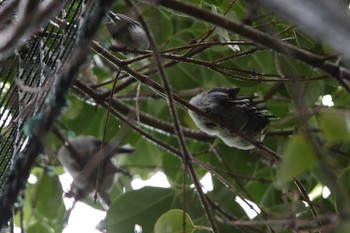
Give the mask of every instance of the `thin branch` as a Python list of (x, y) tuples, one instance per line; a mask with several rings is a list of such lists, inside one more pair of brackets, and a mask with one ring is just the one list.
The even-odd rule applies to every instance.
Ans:
[[(175, 155), (182, 159), (182, 152), (175, 148), (154, 137), (147, 133), (143, 130), (139, 128), (139, 124), (136, 122), (136, 118), (130, 117), (136, 115), (131, 111), (125, 115), (120, 113), (117, 109), (114, 108), (112, 103), (111, 113), (130, 127), (138, 133), (143, 136), (148, 140), (154, 143), (158, 146)], [(227, 187), (233, 193), (241, 197), (245, 202), (245, 197), (241, 196), (239, 192), (232, 186), (230, 182), (226, 181), (217, 171), (205, 163), (197, 159), (192, 157), (191, 161), (210, 172), (215, 177)], [(78, 80), (75, 84), (84, 92), (94, 99), (100, 102), (98, 95), (94, 90), (82, 83)], [(102, 105), (103, 107), (108, 108), (108, 98), (103, 101), (98, 103)], [(246, 204), (250, 205), (247, 201)]]
[(184, 2), (171, 0), (145, 0), (146, 3), (161, 5), (165, 7), (191, 16), (213, 24), (248, 38), (264, 46), (272, 49), (287, 56), (297, 59), (306, 63), (313, 67), (318, 68), (331, 75), (336, 78), (341, 85), (350, 93), (350, 88), (343, 79), (350, 80), (350, 70), (326, 60), (321, 56), (315, 54), (284, 42), (256, 29), (237, 21), (230, 19), (224, 17), (206, 10)]
[[(171, 91), (170, 84), (166, 76), (162, 63), (160, 59), (160, 55), (157, 44), (156, 44), (153, 36), (142, 16), (139, 18), (140, 22), (143, 27), (145, 31), (151, 46), (154, 56), (157, 68), (163, 83), (167, 101), (171, 115), (173, 120), (175, 132), (181, 149), (183, 165), (184, 165), (184, 173), (188, 172), (195, 186), (204, 210), (208, 219), (213, 232), (215, 233), (219, 231), (218, 230), (212, 213), (207, 202), (206, 198), (204, 194), (196, 172), (192, 164), (192, 156), (188, 151), (178, 115), (174, 102)], [(130, 0), (126, 0), (139, 15), (141, 15), (139, 10), (137, 6), (132, 4)], [(187, 221), (183, 221), (183, 229), (186, 229), (185, 222)], [(185, 220), (185, 215), (183, 219)]]
[[(299, 232), (310, 231), (316, 231), (329, 230), (334, 228), (338, 224), (340, 220), (339, 216), (335, 215), (324, 215), (314, 219), (299, 219), (291, 218), (293, 219), (270, 220), (264, 220), (260, 221), (252, 220), (246, 221), (242, 220), (224, 221), (223, 222), (230, 225), (239, 226), (253, 226), (269, 224), (274, 225), (280, 225), (288, 229), (294, 230)], [(321, 224), (320, 226), (318, 225), (319, 221)]]

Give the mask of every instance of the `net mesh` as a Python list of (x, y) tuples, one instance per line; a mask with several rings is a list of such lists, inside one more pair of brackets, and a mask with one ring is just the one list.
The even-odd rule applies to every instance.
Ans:
[[(111, 1), (61, 1), (26, 1), (1, 1), (0, 19), (5, 17), (9, 20), (2, 20), (0, 35), (4, 39), (0, 47), (0, 157), (0, 209), (2, 213), (0, 220), (0, 230), (9, 219), (12, 207), (19, 193), (24, 187), (35, 159), (42, 150), (42, 141), (46, 136), (65, 103), (65, 96), (79, 68), (83, 63), (88, 53), (87, 46), (110, 5)], [(9, 41), (5, 36), (10, 37)]]
[[(2, 190), (4, 184), (6, 175), (10, 168), (11, 162), (21, 149), (26, 141), (26, 137), (23, 130), (24, 124), (28, 119), (36, 114), (42, 107), (46, 94), (53, 82), (55, 75), (67, 60), (72, 51), (74, 44), (74, 37), (77, 29), (76, 25), (82, 12), (82, 1), (70, 1), (66, 5), (59, 13), (56, 18), (51, 21), (26, 41), (23, 45), (16, 49), (14, 55), (1, 60), (0, 75), (0, 113), (1, 117), (0, 124), (0, 153), (1, 157), (0, 166), (0, 186)], [(15, 15), (17, 11), (12, 12)]]

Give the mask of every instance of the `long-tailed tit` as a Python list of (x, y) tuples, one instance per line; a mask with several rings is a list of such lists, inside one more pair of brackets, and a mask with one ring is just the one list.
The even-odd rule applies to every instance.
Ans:
[(108, 30), (111, 35), (116, 41), (118, 46), (127, 48), (143, 50), (149, 49), (150, 45), (145, 31), (140, 23), (124, 15), (120, 14), (116, 14), (112, 12), (109, 12), (109, 16), (111, 20), (106, 24)]
[[(98, 178), (97, 169), (101, 159), (99, 156), (95, 156), (101, 148), (102, 142), (91, 136), (79, 136), (70, 140), (69, 140), (67, 145), (62, 145), (57, 152), (57, 158), (68, 173), (70, 173), (73, 178), (73, 185), (72, 183), (73, 192), (79, 193), (74, 195), (78, 195), (80, 199), (84, 197), (89, 193), (94, 190), (96, 182)], [(108, 143), (103, 146), (110, 148), (107, 153), (106, 157), (103, 161), (103, 165), (100, 176), (100, 185), (97, 191), (106, 204), (109, 204), (108, 194), (112, 186), (116, 173), (122, 171), (116, 167), (111, 160), (112, 156), (118, 153), (122, 154), (125, 153), (131, 153), (135, 150), (130, 147), (123, 147), (113, 148)], [(97, 161), (93, 163), (94, 167), (91, 169), (89, 177), (82, 174), (83, 169), (88, 165), (91, 160)]]
[[(223, 126), (239, 131), (244, 135), (253, 139), (259, 142), (263, 140), (266, 134), (266, 128), (271, 119), (276, 117), (267, 112), (266, 107), (258, 105), (258, 101), (253, 101), (255, 97), (243, 96), (238, 95), (240, 88), (214, 88), (206, 92), (201, 93), (193, 97), (190, 101), (190, 103), (205, 112)], [(247, 141), (228, 129), (222, 127), (216, 123), (207, 119), (193, 111), (189, 110), (189, 114), (195, 123), (200, 129), (208, 134), (217, 136), (224, 141), (224, 143), (231, 147), (235, 147), (244, 150), (248, 150), (254, 148), (254, 145)]]

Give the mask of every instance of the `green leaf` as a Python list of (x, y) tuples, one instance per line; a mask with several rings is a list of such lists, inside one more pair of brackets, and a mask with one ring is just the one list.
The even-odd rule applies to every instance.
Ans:
[[(183, 217), (184, 211), (179, 209), (175, 209), (167, 212), (162, 215), (161, 216), (157, 221), (154, 228), (154, 232), (157, 233), (182, 233), (183, 231)], [(186, 212), (185, 215), (185, 219), (186, 225), (185, 232), (192, 232), (196, 229), (191, 218)]]
[(176, 185), (181, 185), (183, 181), (183, 174), (184, 174), (183, 170), (183, 166), (179, 158), (177, 158), (173, 156), (165, 156), (163, 160), (162, 169), (166, 175), (169, 182), (173, 187), (176, 187)]
[[(23, 208), (23, 219), (18, 213), (16, 216), (15, 223), (18, 227), (22, 223), (26, 229), (36, 229), (30, 232), (47, 232), (45, 227), (49, 226), (50, 232), (62, 232), (64, 223), (64, 217), (66, 210), (62, 198), (62, 189), (58, 179), (57, 175), (49, 173), (42, 169), (35, 167), (32, 171), (32, 175), (37, 178), (37, 183), (28, 183)], [(35, 230), (39, 228), (42, 230)]]
[[(307, 83), (289, 83), (286, 87), (287, 91), (294, 101), (292, 103), (295, 101), (300, 102), (302, 102), (306, 104), (306, 106), (311, 106), (315, 104), (315, 102), (319, 101), (319, 97), (323, 95), (322, 94), (324, 90), (324, 82), (319, 81), (315, 81), (311, 84)], [(312, 71), (308, 71), (306, 70), (300, 73), (297, 73), (303, 69), (308, 69), (304, 67), (304, 64), (296, 63), (301, 67), (294, 67), (296, 69), (295, 74), (290, 74), (292, 75), (296, 75), (305, 74), (309, 75), (313, 74)], [(289, 66), (293, 67), (293, 65)]]
[(345, 200), (344, 199), (345, 195), (343, 194), (348, 194), (350, 189), (350, 167), (345, 168), (347, 169), (343, 169), (340, 175), (337, 184), (341, 187), (340, 192), (334, 193), (336, 202), (336, 206), (339, 211), (345, 210), (344, 209), (344, 204)]
[(50, 176), (47, 172), (43, 172), (37, 184), (36, 189), (36, 194), (35, 198), (36, 204), (33, 206), (36, 206), (36, 210), (43, 216), (48, 219), (52, 221), (60, 219), (65, 212), (65, 208), (62, 199), (62, 188), (57, 176)]
[[(337, 88), (335, 92), (333, 93), (329, 93), (333, 96), (332, 97), (334, 103), (334, 107), (341, 108), (347, 108), (349, 105), (349, 95), (347, 91), (345, 89), (341, 88)], [(337, 84), (338, 86), (338, 83)]]
[(180, 209), (174, 209), (169, 211), (168, 211), (159, 217), (154, 227), (154, 233), (180, 233), (184, 232), (183, 229), (183, 216), (185, 213), (185, 219), (186, 225), (185, 232), (193, 233), (195, 230), (212, 231), (211, 228), (204, 226), (198, 226), (194, 225), (192, 219), (189, 214)]
[[(114, 200), (111, 205), (104, 220), (99, 223), (98, 228), (100, 230), (106, 230), (106, 232), (133, 232), (134, 228), (136, 224), (141, 226), (144, 232), (152, 232), (154, 228), (154, 225), (159, 217), (168, 210), (176, 208), (180, 208), (183, 206), (191, 206), (188, 208), (188, 212), (195, 220), (204, 218), (203, 210), (199, 201), (198, 196), (194, 190), (190, 190), (186, 192), (186, 195), (183, 195), (182, 190), (178, 191), (173, 189), (169, 189), (150, 187), (145, 187), (139, 190), (133, 190), (125, 193)], [(206, 224), (206, 222), (200, 222), (194, 221), (198, 224)]]
[(152, 32), (155, 36), (155, 38), (158, 43), (162, 43), (171, 40), (172, 37), (174, 33), (174, 30), (173, 25), (170, 19), (161, 9), (162, 8), (152, 8), (145, 10), (145, 12), (144, 12), (147, 17), (147, 21), (150, 25), (154, 25), (154, 27), (152, 27)]
[(346, 121), (346, 117), (350, 118), (350, 116), (345, 116), (347, 115), (338, 112), (328, 111), (327, 112), (323, 112), (318, 118), (319, 122), (319, 126), (322, 131), (324, 134), (328, 142), (332, 143), (337, 142), (341, 142), (346, 140), (349, 141), (350, 139), (350, 131), (348, 125)]
[(54, 232), (53, 229), (52, 229), (47, 225), (41, 222), (35, 222), (37, 223), (33, 224), (27, 228), (26, 232), (29, 233), (52, 233)]
[(84, 106), (83, 107), (84, 103), (82, 101), (74, 96), (70, 95), (69, 97), (68, 104), (69, 107), (65, 109), (64, 114), (64, 118), (68, 120), (74, 120), (81, 112)]
[[(137, 149), (129, 156), (124, 156), (117, 158), (120, 165), (126, 166), (130, 165), (135, 167), (129, 169), (130, 172), (137, 174), (144, 179), (148, 179), (152, 174), (154, 172), (159, 168), (162, 162), (163, 156), (163, 152), (158, 148), (152, 144), (148, 143), (144, 140), (140, 140), (138, 137), (138, 142), (132, 145)], [(155, 168), (153, 169), (144, 169), (144, 167)]]
[(98, 230), (106, 230), (106, 232), (133, 232), (136, 224), (140, 225), (144, 232), (152, 232), (155, 223), (160, 215), (171, 208), (172, 202), (176, 194), (175, 190), (150, 187), (146, 187), (139, 190), (134, 190), (126, 193), (113, 201), (107, 213), (106, 217), (98, 226)]
[(350, 167), (348, 167), (342, 171), (339, 177), (339, 180), (338, 181), (341, 186), (345, 189), (346, 193), (349, 193), (350, 189)]
[(282, 161), (279, 165), (277, 169), (276, 180), (276, 185), (280, 186), (305, 172), (305, 171), (310, 170), (313, 166), (317, 164), (317, 159), (312, 148), (309, 144), (307, 140), (304, 136), (299, 134), (300, 135), (295, 135), (290, 138), (287, 142), (283, 156)]

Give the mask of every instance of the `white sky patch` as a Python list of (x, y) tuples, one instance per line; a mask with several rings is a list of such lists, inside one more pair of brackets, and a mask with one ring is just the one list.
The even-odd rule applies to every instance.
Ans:
[(322, 192), (322, 196), (325, 200), (331, 193), (331, 192), (327, 186), (323, 186)]
[(20, 151), (21, 149), (21, 151), (24, 150), (24, 149), (26, 146), (28, 142), (28, 138), (26, 138), (22, 144), (21, 147)]
[[(100, 221), (107, 215), (104, 211), (97, 210), (81, 202), (78, 202), (72, 212), (69, 220), (68, 225), (64, 230), (63, 233), (74, 233), (78, 232), (93, 233), (101, 233), (95, 229), (95, 228)], [(171, 187), (164, 173), (162, 172), (156, 172), (151, 178), (147, 180), (143, 180), (139, 178), (134, 179), (131, 183), (133, 189), (135, 190), (147, 186), (162, 187), (166, 188)], [(64, 190), (69, 190), (71, 183), (73, 180), (71, 176), (67, 173), (65, 173), (59, 176), (63, 189)], [(72, 200), (68, 198), (64, 198), (64, 202), (67, 209), (72, 205)], [(134, 233), (142, 233), (142, 228), (140, 225), (136, 224), (134, 228)]]
[(4, 93), (5, 93), (10, 89), (11, 85), (8, 83), (0, 82), (0, 89), (4, 88)]
[(32, 184), (36, 184), (38, 180), (38, 179), (35, 175), (31, 174), (30, 175), (28, 179), (28, 183)]
[(240, 47), (237, 45), (229, 45), (229, 46), (233, 51), (238, 52), (240, 51)]
[(312, 201), (322, 196), (323, 198), (327, 198), (331, 193), (328, 187), (324, 186), (320, 185), (322, 184), (317, 184), (314, 188), (308, 195), (310, 200)]
[(160, 172), (155, 173), (152, 177), (147, 180), (143, 180), (139, 178), (135, 178), (131, 183), (132, 188), (135, 190), (141, 189), (142, 188), (146, 186), (158, 187), (169, 188), (170, 186), (165, 174), (164, 173), (159, 171)]
[[(73, 180), (72, 176), (69, 173), (65, 173), (59, 176), (60, 183), (61, 181), (62, 188), (64, 192), (68, 192), (70, 190), (71, 184)], [(69, 209), (72, 205), (74, 201), (74, 199), (72, 198), (63, 198), (63, 199), (66, 209)]]
[(137, 224), (134, 226), (134, 232), (137, 233), (142, 233), (143, 231), (141, 226)]
[(325, 95), (321, 98), (322, 104), (322, 105), (330, 107), (334, 106), (334, 101), (333, 103), (332, 96), (330, 95)]
[[(74, 233), (78, 232), (93, 233), (101, 233), (95, 229), (95, 228), (102, 219), (105, 218), (106, 214), (104, 211), (97, 210), (81, 202), (77, 202), (72, 212), (69, 220), (68, 225), (64, 230), (63, 233)], [(135, 178), (131, 183), (132, 188), (136, 190), (146, 186), (169, 188), (170, 186), (165, 174), (160, 171), (156, 173), (148, 180), (143, 180), (139, 178)], [(68, 191), (73, 180), (69, 173), (65, 173), (59, 176), (62, 187), (64, 191)], [(201, 181), (204, 187), (209, 191), (213, 189), (211, 176), (208, 172), (202, 179)], [(67, 209), (72, 205), (72, 198), (64, 198), (64, 202)], [(134, 230), (135, 233), (142, 233), (142, 227), (135, 223)]]
[[(242, 208), (246, 213), (250, 220), (256, 217), (258, 213), (259, 215), (261, 211), (259, 207), (254, 203), (248, 200), (243, 200), (241, 197), (237, 196), (236, 196), (235, 200)], [(249, 204), (249, 205), (247, 204), (248, 202)]]
[(101, 233), (101, 232), (95, 229), (95, 228), (101, 220), (105, 218), (106, 214), (106, 212), (95, 209), (81, 202), (77, 202), (77, 203), (75, 207), (71, 213), (69, 220), (68, 225), (63, 231), (63, 233), (74, 233), (78, 232), (91, 233)]
[[(81, 202), (77, 202), (74, 208), (71, 213), (67, 227), (63, 231), (63, 233), (74, 233), (78, 232), (91, 233), (101, 233), (97, 230), (95, 228), (101, 220), (105, 218), (106, 214), (104, 211), (98, 210), (91, 207)], [(70, 174), (66, 173), (59, 176), (62, 187), (64, 191), (68, 191), (73, 180)], [(73, 198), (64, 198), (64, 203), (67, 208), (71, 207), (73, 202)]]
[(0, 109), (1, 116), (0, 119), (0, 125), (4, 125), (5, 127), (9, 125), (12, 119), (12, 117), (10, 113), (9, 114), (9, 110), (7, 110), (2, 107)]
[(73, 180), (72, 176), (68, 173), (65, 173), (61, 175), (60, 174), (59, 179), (60, 180), (63, 190), (69, 190), (70, 188), (70, 186)]
[[(204, 193), (206, 193), (212, 191), (213, 189), (212, 175), (210, 173), (206, 173), (202, 178), (201, 180), (200, 178), (200, 182), (203, 187), (202, 189)], [(194, 188), (195, 187), (193, 183), (192, 185), (189, 186), (192, 188)]]
[(212, 175), (208, 172), (209, 173), (206, 173), (204, 177), (200, 180), (201, 184), (203, 185), (207, 192), (208, 191), (212, 191), (213, 189)]

